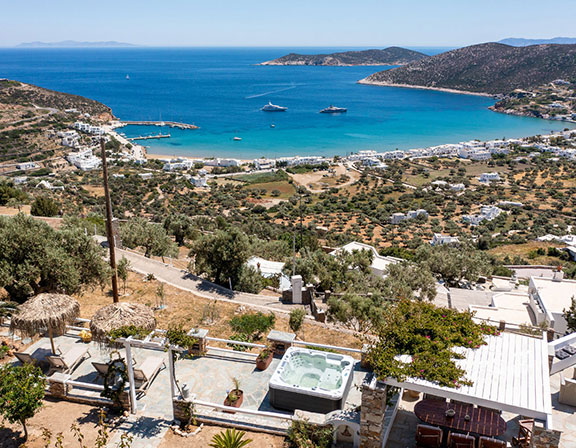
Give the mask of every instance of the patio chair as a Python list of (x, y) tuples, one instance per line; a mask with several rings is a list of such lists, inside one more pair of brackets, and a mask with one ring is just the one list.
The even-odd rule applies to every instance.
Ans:
[(481, 436), (479, 440), (478, 448), (506, 448), (507, 445), (505, 441), (498, 439)]
[(137, 391), (140, 394), (144, 394), (157, 375), (165, 366), (164, 360), (162, 356), (149, 356), (139, 366), (138, 368), (134, 368), (134, 375)]
[[(107, 362), (99, 362), (93, 361), (92, 364), (96, 371), (97, 371), (98, 375), (103, 377), (108, 373), (108, 369), (109, 363)], [(133, 359), (133, 363), (131, 364), (135, 365), (137, 361)]]
[(560, 387), (558, 399), (559, 403), (567, 405), (576, 407), (576, 369), (571, 369), (565, 372), (572, 373), (564, 377), (564, 372), (561, 372), (560, 377)]
[(442, 439), (443, 433), (441, 428), (433, 426), (420, 424), (417, 426), (416, 437), (417, 447), (426, 448), (438, 448), (442, 446)]
[(50, 370), (48, 374), (50, 376), (53, 372), (72, 373), (75, 369), (86, 356), (90, 357), (91, 356), (88, 350), (88, 347), (84, 345), (76, 345), (65, 353), (58, 355), (50, 355), (46, 357), (47, 360), (50, 365)]
[(456, 433), (449, 432), (448, 437), (448, 448), (475, 448), (475, 440), (474, 436)]
[(532, 434), (534, 426), (534, 419), (528, 419), (524, 420), (519, 420), (519, 429), (518, 436), (512, 438), (513, 445), (522, 448), (529, 448), (531, 444)]
[(30, 364), (35, 365), (38, 361), (37, 359), (32, 357), (29, 353), (21, 352), (15, 352), (14, 355), (22, 364)]

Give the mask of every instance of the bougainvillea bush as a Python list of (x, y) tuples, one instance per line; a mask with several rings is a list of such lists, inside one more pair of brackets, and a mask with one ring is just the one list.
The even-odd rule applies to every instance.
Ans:
[(500, 334), (497, 328), (484, 324), (478, 324), (472, 321), (472, 313), (437, 307), (430, 303), (402, 300), (387, 308), (385, 318), (374, 332), (376, 339), (370, 342), (371, 346), (367, 355), (367, 360), (380, 380), (391, 378), (402, 381), (409, 377), (421, 378), (443, 386), (455, 387), (472, 384), (465, 376), (465, 371), (457, 366), (455, 360), (464, 358), (460, 353), (462, 348), (477, 348), (485, 344), (485, 336), (496, 336)]

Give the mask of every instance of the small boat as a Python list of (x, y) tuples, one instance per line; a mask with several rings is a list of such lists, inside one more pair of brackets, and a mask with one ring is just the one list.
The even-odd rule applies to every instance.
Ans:
[(127, 73), (126, 78), (126, 80), (130, 80), (130, 77)]
[(321, 110), (320, 113), (343, 113), (347, 112), (347, 109), (345, 108), (338, 107), (331, 105), (329, 107)]
[(275, 124), (270, 124), (270, 128), (275, 128)]
[(279, 106), (280, 105), (275, 105), (270, 102), (269, 103), (261, 108), (262, 111), (271, 112), (282, 112), (287, 110), (287, 107)]
[(236, 141), (240, 141), (243, 139), (241, 138), (236, 136), (232, 138), (234, 139), (232, 140)]

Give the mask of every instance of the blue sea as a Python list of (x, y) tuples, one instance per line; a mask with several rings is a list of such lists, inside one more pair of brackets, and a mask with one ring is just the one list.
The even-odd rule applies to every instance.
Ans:
[[(196, 156), (219, 156), (244, 158), (315, 154), (322, 155), (344, 154), (365, 149), (388, 150), (414, 148), (472, 139), (507, 138), (539, 134), (572, 126), (563, 123), (497, 114), (486, 109), (495, 102), (492, 98), (422, 90), (358, 85), (357, 81), (384, 68), (380, 67), (291, 67), (257, 66), (259, 62), (276, 58), (290, 52), (319, 53), (347, 50), (340, 48), (127, 48), (123, 49), (0, 49), (0, 76), (95, 99), (109, 105), (119, 119), (179, 121), (199, 125), (199, 130), (182, 130), (153, 127), (131, 126), (122, 130), (128, 137), (148, 135), (159, 132), (172, 134), (170, 139), (144, 141), (151, 153)], [(348, 113), (339, 115), (319, 114), (319, 110), (331, 104), (348, 108)], [(265, 113), (259, 109), (269, 101), (289, 108), (285, 113)], [(432, 55), (445, 49), (427, 48), (420, 50)], [(234, 136), (242, 137), (242, 141), (233, 141)]]

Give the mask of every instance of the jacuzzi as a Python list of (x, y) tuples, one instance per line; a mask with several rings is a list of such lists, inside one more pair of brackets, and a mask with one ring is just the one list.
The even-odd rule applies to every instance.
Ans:
[(277, 409), (292, 410), (299, 409), (313, 412), (326, 413), (343, 408), (353, 377), (353, 372), (355, 360), (349, 356), (333, 353), (294, 347), (289, 347), (269, 382), (269, 396), (271, 404)]

